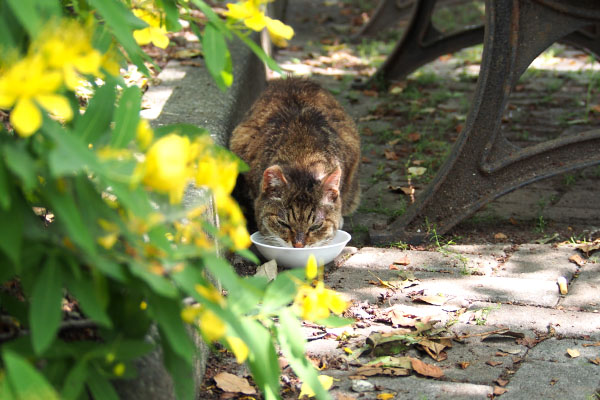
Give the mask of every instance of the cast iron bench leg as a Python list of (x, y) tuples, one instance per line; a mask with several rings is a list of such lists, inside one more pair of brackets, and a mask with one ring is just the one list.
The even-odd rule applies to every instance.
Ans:
[[(495, 198), (534, 181), (570, 170), (600, 163), (600, 129), (558, 138), (525, 148), (520, 148), (512, 144), (501, 134), (499, 129), (508, 97), (519, 78), (533, 60), (551, 44), (571, 33), (594, 23), (593, 20), (567, 14), (543, 4), (552, 0), (504, 0), (500, 1), (486, 0), (486, 28), (481, 69), (474, 97), (464, 129), (455, 143), (451, 153), (432, 182), (403, 216), (384, 231), (370, 230), (371, 240), (374, 244), (400, 240), (411, 243), (419, 242), (426, 237), (426, 225), (433, 226), (438, 234), (442, 234)], [(600, 4), (593, 1), (582, 0), (592, 11), (587, 14), (593, 17), (600, 12)]]

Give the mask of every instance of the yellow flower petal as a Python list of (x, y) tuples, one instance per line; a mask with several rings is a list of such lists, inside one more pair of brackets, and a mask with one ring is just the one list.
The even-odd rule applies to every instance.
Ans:
[(244, 362), (247, 358), (249, 353), (249, 349), (245, 342), (240, 339), (240, 338), (229, 336), (226, 339), (226, 340), (235, 356), (236, 356), (236, 361), (240, 364)]
[(255, 12), (259, 12), (257, 8), (250, 1), (246, 1), (242, 3), (237, 3), (233, 4), (229, 3), (226, 5), (228, 9), (224, 14), (228, 17), (235, 19), (242, 20), (249, 18), (253, 16)]
[(199, 322), (200, 328), (206, 339), (206, 340), (210, 342), (218, 340), (224, 336), (226, 330), (226, 326), (220, 318), (210, 310), (205, 310), (202, 314)]
[(257, 12), (249, 18), (245, 19), (244, 22), (245, 25), (252, 30), (257, 31), (261, 31), (266, 25), (266, 18), (264, 14), (260, 12)]
[(146, 155), (145, 168), (143, 182), (150, 187), (162, 193), (168, 193), (171, 203), (178, 203), (181, 201), (185, 187), (193, 172), (189, 164), (190, 152), (190, 143), (188, 137), (172, 134), (163, 137), (157, 141), (151, 146)]
[(73, 117), (73, 111), (66, 97), (61, 95), (49, 94), (47, 95), (39, 95), (35, 97), (35, 100), (45, 109), (52, 114), (64, 120), (71, 120)]
[(18, 134), (22, 137), (28, 137), (37, 131), (40, 127), (42, 123), (42, 116), (40, 111), (36, 105), (28, 98), (22, 98), (17, 103), (10, 116), (10, 121)]
[(141, 149), (145, 150), (151, 143), (153, 139), (153, 131), (147, 119), (140, 119), (136, 131), (136, 139)]
[(91, 50), (79, 57), (74, 60), (74, 65), (80, 73), (89, 74), (93, 74), (97, 75), (102, 62), (102, 55), (96, 50)]
[(97, 238), (97, 242), (103, 247), (108, 250), (109, 250), (113, 247), (117, 240), (119, 236), (119, 232), (114, 232)]
[(146, 45), (150, 43), (152, 39), (152, 36), (149, 28), (143, 28), (145, 29), (135, 30), (133, 33), (134, 38), (139, 45)]
[(166, 30), (164, 29), (155, 28), (151, 28), (151, 40), (154, 45), (162, 49), (166, 49), (170, 41), (167, 35), (166, 34)]
[(284, 39), (289, 40), (294, 36), (294, 32), (293, 28), (285, 24), (278, 20), (269, 18), (270, 17), (265, 17), (265, 21), (267, 29), (271, 34)]
[[(320, 375), (319, 374), (318, 379), (322, 386), (325, 390), (329, 390), (332, 387), (333, 383), (333, 377), (325, 375)], [(301, 391), (299, 397), (300, 399), (304, 396), (312, 397), (316, 396), (312, 388), (305, 382), (304, 382), (301, 387)]]
[(306, 275), (307, 279), (311, 280), (315, 278), (317, 275), (317, 262), (315, 257), (312, 253), (307, 261), (306, 270)]

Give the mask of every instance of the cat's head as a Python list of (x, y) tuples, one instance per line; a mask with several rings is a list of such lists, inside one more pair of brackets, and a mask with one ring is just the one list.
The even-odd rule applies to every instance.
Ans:
[(305, 170), (289, 169), (283, 170), (279, 165), (274, 165), (264, 170), (261, 186), (261, 192), (255, 203), (255, 212), (259, 230), (267, 242), (276, 246), (293, 247), (312, 247), (322, 245), (334, 237), (341, 221), (341, 200), (339, 191), (341, 176), (340, 167), (328, 174), (310, 172)]

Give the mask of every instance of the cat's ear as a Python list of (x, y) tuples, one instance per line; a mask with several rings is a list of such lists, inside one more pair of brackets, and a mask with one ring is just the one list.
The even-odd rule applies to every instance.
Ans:
[(325, 177), (322, 182), (323, 188), (323, 203), (334, 203), (337, 199), (339, 195), (339, 190), (342, 170), (338, 167), (337, 169)]
[(278, 165), (274, 165), (264, 170), (263, 174), (262, 185), (262, 191), (264, 192), (275, 189), (279, 188), (287, 184), (287, 180), (286, 180), (282, 170)]

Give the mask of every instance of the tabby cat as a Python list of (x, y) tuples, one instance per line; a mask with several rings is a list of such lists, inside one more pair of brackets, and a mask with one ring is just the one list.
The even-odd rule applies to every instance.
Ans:
[(289, 78), (272, 81), (246, 115), (245, 120), (236, 127), (230, 139), (230, 149), (248, 164), (250, 169), (242, 178), (246, 193), (252, 204), (257, 227), (267, 242), (277, 246), (302, 248), (322, 245), (333, 238), (344, 222), (342, 216), (352, 213), (358, 207), (360, 192), (358, 181), (358, 169), (360, 157), (360, 140), (354, 123), (333, 96), (311, 80), (300, 78)]

